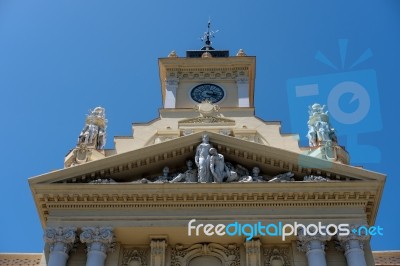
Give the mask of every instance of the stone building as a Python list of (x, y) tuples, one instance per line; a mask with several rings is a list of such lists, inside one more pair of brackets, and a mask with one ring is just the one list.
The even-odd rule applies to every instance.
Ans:
[[(205, 36), (205, 46), (200, 50), (187, 51), (186, 57), (178, 57), (174, 51), (158, 61), (163, 105), (158, 118), (147, 123), (134, 125), (134, 135), (114, 138), (115, 148), (111, 150), (104, 149), (107, 125), (106, 112), (99, 106), (88, 114), (76, 147), (65, 157), (65, 168), (28, 179), (43, 229), (45, 246), (43, 254), (3, 254), (0, 258), (0, 265), (56, 265), (125, 266), (202, 265), (301, 266), (348, 265), (352, 266), (375, 265), (374, 256), (380, 259), (380, 265), (393, 265), (400, 254), (372, 253), (370, 246), (370, 227), (374, 225), (385, 181), (385, 175), (349, 165), (349, 156), (336, 137), (323, 106), (315, 104), (310, 107), (309, 132), (310, 147), (300, 148), (294, 135), (280, 134), (280, 123), (264, 121), (254, 115), (255, 57), (246, 55), (242, 49), (232, 57), (227, 50), (216, 50), (211, 46), (209, 31)], [(340, 224), (346, 224), (347, 234), (341, 235)]]

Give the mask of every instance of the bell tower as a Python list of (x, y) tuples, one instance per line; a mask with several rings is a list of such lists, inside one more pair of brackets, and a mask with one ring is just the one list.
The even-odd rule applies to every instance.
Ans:
[(186, 51), (186, 57), (179, 57), (173, 50), (167, 58), (159, 58), (159, 69), (163, 104), (163, 108), (190, 108), (204, 101), (208, 101), (221, 107), (245, 107), (254, 107), (255, 57), (246, 55), (244, 51), (240, 49), (235, 56), (229, 56), (229, 50), (218, 50), (213, 48), (211, 44), (211, 40), (216, 32), (211, 30), (211, 23), (208, 21), (208, 27), (203, 37), (204, 45), (200, 50), (190, 50)]

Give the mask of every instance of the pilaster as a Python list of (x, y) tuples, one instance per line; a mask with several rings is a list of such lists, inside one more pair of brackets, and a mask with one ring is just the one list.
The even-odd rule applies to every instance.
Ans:
[(236, 78), (236, 82), (238, 90), (238, 107), (248, 107), (250, 106), (249, 97), (249, 81), (248, 77), (242, 76)]
[(179, 79), (177, 78), (169, 78), (165, 80), (166, 93), (165, 96), (164, 108), (175, 108), (176, 106), (176, 92), (178, 87), (179, 81)]
[(165, 259), (165, 255), (166, 251), (167, 243), (165, 239), (152, 239), (150, 244), (151, 252), (151, 261), (150, 266), (165, 266), (166, 264)]
[(253, 240), (247, 241), (244, 243), (246, 254), (246, 265), (249, 266), (261, 266), (261, 244), (260, 240), (256, 239), (251, 239)]

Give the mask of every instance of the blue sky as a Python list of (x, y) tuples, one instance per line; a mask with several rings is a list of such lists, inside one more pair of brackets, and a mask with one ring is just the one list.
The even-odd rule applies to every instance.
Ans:
[[(339, 82), (349, 78), (356, 82), (368, 78), (364, 87), (370, 94), (373, 108), (362, 127), (340, 125), (339, 140), (343, 146), (354, 135), (359, 144), (373, 146), (368, 152), (359, 153), (354, 145), (347, 148), (358, 164), (371, 170), (387, 174), (387, 181), (376, 224), (384, 227), (384, 236), (372, 239), (372, 247), (376, 250), (400, 249), (397, 215), (398, 209), (399, 182), (398, 169), (399, 165), (398, 114), (400, 42), (400, 1), (192, 1), (99, 1), (44, 0), (26, 1), (0, 0), (0, 139), (2, 143), (0, 200), (2, 237), (0, 244), (0, 252), (42, 252), (42, 230), (27, 181), (30, 177), (63, 167), (63, 158), (75, 144), (89, 109), (99, 105), (106, 108), (108, 123), (108, 149), (113, 147), (112, 136), (131, 135), (131, 122), (145, 122), (157, 117), (161, 102), (157, 59), (166, 56), (173, 49), (182, 57), (186, 50), (201, 48), (202, 44), (199, 38), (206, 29), (207, 19), (211, 17), (214, 28), (219, 30), (214, 41), (214, 48), (229, 49), (233, 55), (242, 47), (248, 55), (257, 56), (256, 91), (255, 95), (256, 115), (266, 120), (282, 121), (282, 133), (298, 132), (304, 145), (305, 140), (307, 108), (298, 110), (299, 101), (292, 97), (289, 83), (304, 80), (322, 82), (335, 80)], [(345, 66), (334, 69), (313, 58), (319, 50), (336, 65), (341, 67), (341, 58), (338, 43), (339, 38), (348, 40)], [(351, 95), (344, 95), (340, 103), (342, 109), (352, 112), (358, 108), (360, 101), (351, 101)], [(369, 48), (373, 55), (349, 71), (348, 64), (355, 62)], [(377, 75), (372, 77), (365, 70), (371, 70)]]

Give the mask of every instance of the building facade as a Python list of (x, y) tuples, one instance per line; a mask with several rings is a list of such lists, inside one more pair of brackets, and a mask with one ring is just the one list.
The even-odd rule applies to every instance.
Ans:
[[(167, 58), (158, 59), (163, 107), (158, 118), (145, 124), (133, 124), (134, 132), (131, 136), (114, 138), (115, 149), (105, 150), (107, 122), (105, 109), (97, 107), (88, 114), (76, 147), (65, 157), (65, 168), (28, 179), (43, 228), (45, 248), (38, 265), (139, 266), (191, 265), (306, 266), (343, 265), (358, 266), (375, 265), (370, 245), (369, 227), (374, 225), (385, 181), (385, 175), (348, 165), (349, 156), (337, 139), (323, 105), (315, 104), (310, 107), (308, 124), (310, 145), (306, 148), (300, 148), (295, 135), (280, 134), (280, 123), (264, 121), (255, 116), (254, 93), (256, 60), (241, 50), (232, 57), (227, 50), (216, 50), (211, 46), (209, 31), (205, 37), (205, 46), (200, 50), (187, 51), (186, 57), (179, 57), (172, 51)], [(338, 224), (348, 224), (348, 234), (340, 235)], [(27, 266), (29, 258), (37, 262), (37, 255), (27, 256)]]

